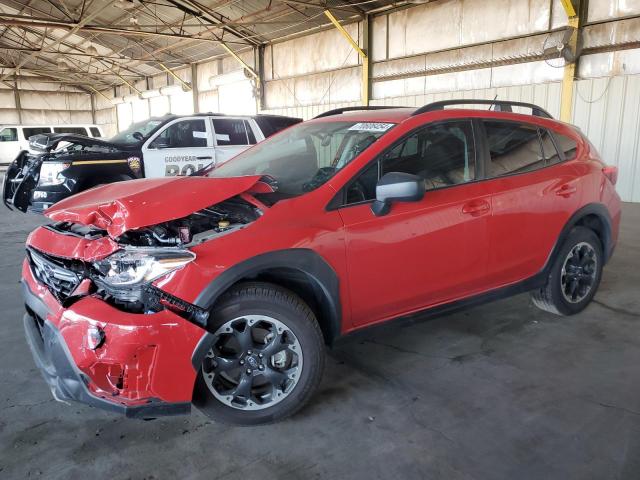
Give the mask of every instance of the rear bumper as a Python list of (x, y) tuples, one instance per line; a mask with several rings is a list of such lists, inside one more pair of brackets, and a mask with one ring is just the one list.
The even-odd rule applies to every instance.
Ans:
[[(151, 314), (133, 314), (120, 311), (97, 298), (84, 297), (65, 309), (47, 289), (33, 278), (26, 262), (23, 268), (23, 294), (27, 310), (24, 320), (26, 338), (36, 363), (56, 399), (60, 401), (74, 401), (136, 418), (153, 418), (166, 415), (185, 414), (189, 412), (197, 370), (190, 361), (202, 338), (208, 335), (203, 329), (168, 311)], [(91, 349), (88, 344), (88, 332), (91, 327), (99, 327), (104, 334), (104, 341), (97, 349)]]

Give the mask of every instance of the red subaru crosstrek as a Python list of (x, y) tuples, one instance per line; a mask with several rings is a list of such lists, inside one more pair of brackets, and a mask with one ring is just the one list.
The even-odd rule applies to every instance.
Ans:
[[(605, 165), (592, 145), (575, 127), (553, 120), (541, 107), (517, 102), (465, 101), (439, 102), (420, 108), (340, 109), (287, 129), (220, 166), (190, 177), (136, 180), (100, 186), (57, 203), (45, 213), (55, 222), (37, 229), (28, 237), (22, 282), (26, 305), (25, 332), (37, 363), (57, 399), (78, 401), (141, 418), (189, 412), (192, 403), (217, 420), (240, 424), (268, 423), (292, 414), (307, 401), (322, 378), (324, 344), (364, 327), (426, 311), (440, 312), (530, 290), (536, 306), (562, 316), (580, 312), (593, 297), (618, 236), (621, 202), (615, 191), (617, 168)], [(464, 104), (492, 104), (493, 110), (459, 109)], [(531, 109), (531, 115), (511, 112), (512, 107)]]

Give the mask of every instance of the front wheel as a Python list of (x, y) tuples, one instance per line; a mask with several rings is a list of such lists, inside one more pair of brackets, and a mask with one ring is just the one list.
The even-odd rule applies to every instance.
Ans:
[(603, 266), (603, 248), (598, 236), (590, 229), (579, 226), (572, 229), (559, 251), (554, 261), (545, 285), (540, 289), (532, 292), (533, 303), (542, 310), (561, 315), (571, 315), (582, 311), (592, 299), (596, 292), (601, 278)]
[(217, 421), (240, 425), (257, 425), (278, 421), (294, 413), (307, 402), (320, 381), (324, 366), (324, 348), (322, 334), (314, 314), (302, 300), (292, 292), (276, 285), (259, 282), (241, 284), (225, 294), (212, 314), (210, 329), (214, 334), (211, 346), (201, 365), (194, 393), (194, 405)]

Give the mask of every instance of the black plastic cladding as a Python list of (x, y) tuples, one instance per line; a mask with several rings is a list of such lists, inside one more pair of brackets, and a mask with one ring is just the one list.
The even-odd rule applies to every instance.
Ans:
[(338, 276), (331, 266), (317, 253), (309, 249), (289, 249), (265, 253), (249, 259), (226, 270), (207, 286), (198, 296), (193, 305), (208, 310), (212, 308), (219, 297), (233, 285), (244, 279), (254, 278), (258, 275), (276, 269), (294, 270), (304, 275), (311, 283), (317, 294), (321, 295), (323, 301), (321, 306), (326, 317), (327, 339), (329, 343), (341, 333), (341, 308)]

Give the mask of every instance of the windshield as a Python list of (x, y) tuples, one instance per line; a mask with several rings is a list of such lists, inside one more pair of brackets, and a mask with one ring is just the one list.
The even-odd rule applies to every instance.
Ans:
[(132, 144), (137, 143), (148, 136), (155, 128), (163, 122), (163, 120), (157, 119), (149, 119), (139, 122), (133, 123), (127, 128), (109, 139), (110, 142), (124, 144)]
[(298, 195), (315, 189), (322, 185), (361, 153), (392, 127), (394, 123), (362, 122), (322, 122), (318, 123), (302, 123), (290, 128), (285, 131), (262, 142), (209, 173), (209, 177), (232, 177), (252, 175), (266, 175), (274, 178), (278, 192), (289, 195)]

